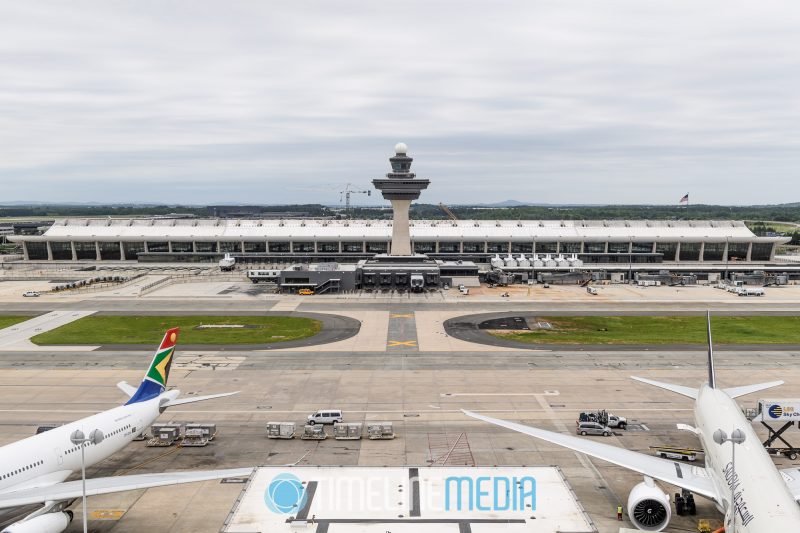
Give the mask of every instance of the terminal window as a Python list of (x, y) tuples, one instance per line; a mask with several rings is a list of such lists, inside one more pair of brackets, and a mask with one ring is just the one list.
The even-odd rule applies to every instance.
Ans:
[(139, 254), (144, 252), (144, 242), (124, 242), (123, 245), (123, 249), (125, 253), (126, 260), (136, 260)]
[(459, 253), (459, 243), (455, 242), (439, 242), (439, 253)]
[(259, 242), (244, 242), (244, 249), (245, 253), (266, 253), (266, 242), (261, 241)]
[(106, 260), (120, 260), (120, 245), (119, 241), (115, 241), (105, 242), (102, 241), (98, 243), (99, 245), (101, 255), (101, 259)]
[(685, 242), (681, 243), (680, 250), (680, 261), (698, 261), (700, 258), (700, 251), (701, 243), (695, 242)]
[(512, 253), (533, 253), (533, 242), (513, 242), (511, 245), (511, 249)]
[(488, 242), (487, 245), (487, 253), (509, 253), (509, 244), (506, 242)]
[(366, 252), (376, 254), (384, 253), (388, 253), (388, 243), (384, 242), (366, 242)]
[(582, 242), (560, 242), (560, 253), (582, 253)]
[(657, 243), (656, 248), (656, 253), (659, 253), (663, 255), (663, 261), (675, 261), (676, 254), (677, 250), (677, 243)]
[(546, 242), (542, 241), (542, 242), (537, 241), (535, 244), (535, 252), (538, 254), (553, 254), (557, 253), (558, 242)]
[(26, 247), (28, 254), (29, 260), (45, 260), (48, 258), (47, 251), (47, 242), (26, 242)]
[(436, 246), (435, 242), (414, 242), (414, 253), (434, 253), (436, 250), (435, 246)]
[(94, 241), (89, 242), (75, 241), (76, 258), (79, 260), (92, 260), (96, 259), (97, 255), (96, 250), (96, 245)]
[(176, 241), (171, 243), (172, 248), (172, 252), (183, 253), (193, 252), (193, 242), (184, 242)]
[(584, 245), (584, 253), (606, 253), (606, 242), (586, 242)]
[(169, 252), (169, 247), (168, 242), (153, 242), (147, 241), (147, 251), (151, 253), (156, 252)]
[(773, 245), (772, 243), (753, 243), (751, 251), (751, 261), (769, 261), (771, 256)]
[(706, 261), (721, 261), (723, 258), (725, 243), (712, 243), (706, 242), (704, 246), (704, 250), (703, 259)]
[(485, 253), (485, 243), (481, 242), (463, 242), (463, 253)]
[(653, 253), (653, 242), (632, 242), (632, 253)]
[(293, 252), (300, 253), (314, 253), (314, 242), (292, 242), (292, 248)]
[(217, 252), (217, 242), (195, 242), (196, 252), (203, 253), (212, 253)]
[(744, 242), (738, 242), (734, 243), (728, 243), (728, 260), (733, 261), (745, 261), (747, 257), (747, 252), (749, 247), (748, 243)]
[(220, 253), (237, 253), (241, 252), (241, 243), (238, 241), (221, 241), (220, 244)]
[(54, 260), (68, 260), (72, 259), (72, 248), (70, 242), (61, 242), (55, 241), (50, 243), (51, 247), (52, 255)]
[(269, 252), (274, 253), (288, 253), (290, 250), (289, 246), (289, 242), (269, 242)]
[(318, 252), (327, 253), (339, 253), (339, 242), (321, 242), (317, 244)]
[(342, 242), (342, 252), (357, 253), (363, 252), (363, 242)]
[(608, 252), (611, 253), (625, 253), (625, 254), (629, 253), (629, 242), (609, 242), (608, 247), (609, 245)]

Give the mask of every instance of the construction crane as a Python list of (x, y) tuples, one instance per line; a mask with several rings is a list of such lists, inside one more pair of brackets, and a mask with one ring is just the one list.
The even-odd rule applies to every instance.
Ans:
[(457, 221), (458, 219), (457, 217), (448, 206), (440, 202), (438, 205), (449, 217), (452, 221)]
[(345, 202), (346, 213), (349, 213), (351, 209), (351, 194), (366, 194), (367, 196), (371, 196), (371, 190), (358, 190), (354, 188), (353, 184), (348, 183), (343, 191), (340, 191), (340, 204), (344, 196)]

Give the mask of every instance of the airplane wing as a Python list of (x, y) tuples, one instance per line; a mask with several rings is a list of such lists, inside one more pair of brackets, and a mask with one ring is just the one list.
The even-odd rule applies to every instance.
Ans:
[[(243, 477), (248, 476), (253, 472), (252, 468), (222, 470), (161, 473), (95, 478), (86, 479), (86, 495), (90, 496), (157, 487), (235, 477)], [(0, 509), (42, 503), (49, 501), (61, 501), (70, 500), (82, 497), (82, 484), (81, 480), (53, 484), (49, 486), (26, 489), (0, 494)]]
[(531, 427), (462, 410), (468, 416), (538, 438), (585, 454), (682, 488), (716, 501), (717, 494), (713, 484), (702, 467), (689, 467), (684, 464), (597, 442), (593, 440), (580, 438)]
[(780, 473), (787, 485), (787, 486), (794, 497), (796, 501), (800, 502), (800, 468), (796, 468), (781, 469)]
[(199, 396), (182, 398), (178, 398), (166, 402), (160, 405), (163, 408), (170, 407), (203, 401), (213, 399), (231, 396), (239, 393), (239, 391), (234, 392), (225, 393), (203, 396)]

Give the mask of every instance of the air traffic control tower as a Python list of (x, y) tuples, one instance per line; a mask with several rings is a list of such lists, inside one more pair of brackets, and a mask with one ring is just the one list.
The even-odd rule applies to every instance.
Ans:
[(412, 256), (409, 226), (409, 210), (411, 201), (418, 199), (422, 190), (427, 188), (430, 182), (426, 179), (416, 179), (414, 174), (410, 170), (413, 159), (407, 155), (407, 146), (403, 143), (398, 143), (395, 147), (395, 156), (390, 158), (392, 172), (388, 173), (385, 178), (374, 179), (373, 184), (392, 205), (393, 211), (393, 219), (391, 249), (390, 256)]

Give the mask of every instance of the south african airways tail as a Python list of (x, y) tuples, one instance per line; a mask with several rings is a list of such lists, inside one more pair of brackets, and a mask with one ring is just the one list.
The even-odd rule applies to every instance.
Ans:
[(124, 405), (129, 405), (147, 401), (164, 396), (159, 406), (163, 408), (191, 403), (234, 395), (239, 391), (233, 392), (179, 399), (178, 397), (179, 391), (167, 393), (167, 385), (179, 333), (179, 327), (167, 330), (149, 366), (147, 371), (138, 388), (135, 389), (125, 381), (120, 382), (116, 385), (131, 398)]

